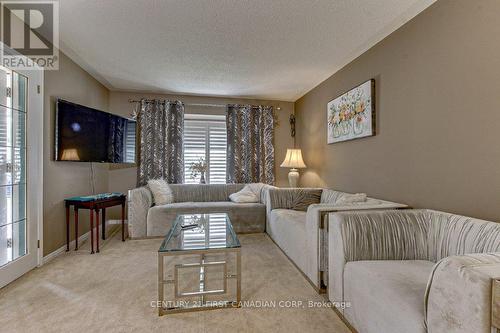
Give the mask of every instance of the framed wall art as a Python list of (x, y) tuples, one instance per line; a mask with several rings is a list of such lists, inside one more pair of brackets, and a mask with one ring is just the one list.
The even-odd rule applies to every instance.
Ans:
[(327, 104), (327, 143), (329, 144), (352, 140), (375, 135), (375, 79), (370, 79), (336, 98)]

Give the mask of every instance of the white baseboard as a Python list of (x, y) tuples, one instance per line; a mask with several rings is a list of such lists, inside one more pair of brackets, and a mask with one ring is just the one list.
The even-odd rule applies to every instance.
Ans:
[[(65, 245), (54, 251), (43, 257), (42, 261), (42, 265), (52, 260), (66, 251), (67, 246)], [(90, 235), (90, 232), (88, 232), (84, 234), (80, 236), (79, 236), (78, 240), (79, 244), (88, 239)], [(75, 240), (71, 240), (69, 245), (70, 251), (74, 249), (75, 245)], [(95, 227), (94, 230), (95, 232)]]
[[(66, 244), (63, 245), (65, 246), (62, 246), (56, 250), (48, 254), (42, 258), (42, 265), (46, 264), (47, 263), (56, 257), (66, 252)], [(89, 239), (90, 235), (90, 231), (88, 231), (82, 235), (78, 238), (78, 244), (80, 244)], [(122, 220), (107, 220), (105, 225), (109, 225), (122, 224)], [(75, 240), (72, 240), (69, 244), (69, 250), (72, 251), (75, 247)], [(94, 236), (96, 231), (94, 226)], [(125, 220), (125, 224), (127, 224), (127, 220)], [(101, 231), (100, 228), (99, 231)]]
[[(42, 258), (42, 265), (52, 260), (58, 256), (66, 252), (66, 243), (65, 245), (54, 251), (50, 253)], [(84, 241), (89, 239), (90, 233), (91, 232), (88, 232), (78, 237), (78, 241), (80, 245), (83, 241)], [(121, 225), (121, 220), (107, 220), (105, 225)], [(75, 240), (72, 240), (69, 245), (70, 251), (74, 250), (75, 244)], [(94, 236), (95, 234), (96, 229), (94, 226)], [(125, 224), (127, 224), (127, 220), (125, 220)]]

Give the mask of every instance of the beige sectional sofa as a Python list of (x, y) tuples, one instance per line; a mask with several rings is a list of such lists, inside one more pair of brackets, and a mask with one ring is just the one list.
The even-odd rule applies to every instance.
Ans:
[[(328, 283), (328, 212), (371, 209), (389, 209), (406, 208), (406, 205), (372, 198), (368, 198), (363, 202), (349, 203), (339, 203), (341, 198), (352, 194), (328, 189), (314, 189), (268, 188), (266, 207), (268, 211), (266, 222), (266, 232), (288, 257), (303, 273), (314, 287), (319, 291), (324, 291)], [(315, 193), (321, 192), (314, 204), (311, 198), (307, 198), (307, 193)], [(308, 201), (305, 209), (301, 210), (304, 205), (304, 200)]]
[[(235, 231), (239, 233), (265, 232), (266, 210), (264, 194), (261, 194), (261, 200), (256, 203), (234, 203), (229, 200), (229, 195), (241, 190), (246, 184), (169, 184), (175, 202), (164, 205), (155, 205), (150, 189), (146, 186), (130, 190), (128, 196), (128, 220), (129, 234), (131, 238), (157, 237), (166, 235), (172, 226), (177, 214), (187, 214), (224, 212), (228, 213)], [(270, 187), (264, 184), (264, 188)]]
[(389, 210), (385, 211), (364, 211), (333, 213), (329, 217), (329, 297), (332, 302), (347, 302), (351, 305), (340, 311), (348, 322), (360, 333), (381, 332), (469, 332), (484, 333), (491, 332), (492, 279), (500, 277), (500, 224), (431, 210)]
[(236, 232), (266, 232), (319, 292), (327, 288), (330, 301), (347, 305), (336, 310), (360, 333), (385, 332), (491, 332), (492, 279), (500, 279), (500, 224), (436, 211), (403, 209), (407, 205), (371, 198), (362, 202), (340, 203), (349, 193), (325, 189), (281, 189), (266, 185), (262, 187), (259, 203), (240, 204), (229, 201), (229, 195), (242, 189), (244, 184), (222, 185), (169, 185), (173, 193), (174, 203), (166, 205), (155, 205), (148, 186), (129, 191), (129, 232), (132, 238), (165, 236), (178, 213), (228, 212)]

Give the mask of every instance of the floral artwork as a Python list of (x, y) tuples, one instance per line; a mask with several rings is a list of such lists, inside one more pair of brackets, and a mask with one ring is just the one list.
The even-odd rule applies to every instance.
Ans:
[(371, 79), (343, 94), (327, 104), (328, 144), (351, 140), (364, 137), (375, 135), (374, 80)]

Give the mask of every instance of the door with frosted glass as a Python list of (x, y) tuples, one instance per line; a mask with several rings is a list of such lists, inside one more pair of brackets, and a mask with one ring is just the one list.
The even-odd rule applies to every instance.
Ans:
[(38, 203), (41, 199), (40, 191), (42, 162), (41, 158), (43, 125), (41, 87), (43, 80), (43, 71), (16, 71), (0, 66), (0, 287), (8, 283), (34, 267), (38, 262), (38, 218), (40, 214), (41, 207)]
[(27, 100), (26, 96), (27, 78), (19, 73), (0, 67), (0, 178), (0, 267), (26, 255), (26, 125), (26, 108)]

